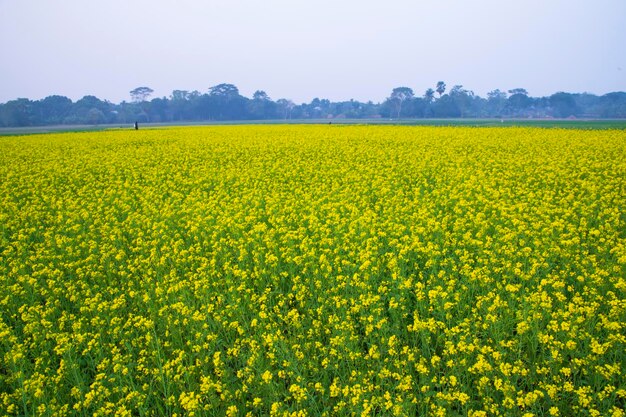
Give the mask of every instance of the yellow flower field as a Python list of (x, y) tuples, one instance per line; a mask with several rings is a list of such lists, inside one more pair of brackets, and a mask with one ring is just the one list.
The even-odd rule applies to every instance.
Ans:
[(0, 137), (0, 414), (49, 416), (249, 416), (420, 416), (625, 416), (626, 398), (626, 132), (617, 130), (593, 131), (521, 128), (445, 128), (370, 126), (265, 126), (197, 127)]

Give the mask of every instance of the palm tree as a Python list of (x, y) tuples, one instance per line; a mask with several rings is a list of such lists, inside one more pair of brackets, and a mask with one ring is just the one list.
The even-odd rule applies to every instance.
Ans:
[(445, 82), (441, 81), (438, 81), (436, 87), (436, 91), (439, 95), (440, 98), (445, 91), (446, 87), (446, 86)]

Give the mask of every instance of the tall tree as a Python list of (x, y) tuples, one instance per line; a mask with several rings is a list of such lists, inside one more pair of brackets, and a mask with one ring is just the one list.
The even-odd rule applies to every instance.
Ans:
[(101, 110), (97, 108), (93, 108), (89, 109), (86, 115), (86, 122), (90, 124), (95, 125), (102, 123), (106, 121), (105, 115), (102, 110)]
[(276, 104), (272, 101), (266, 92), (261, 90), (257, 90), (253, 95), (253, 99), (248, 102), (248, 108), (251, 119), (257, 119), (257, 120), (270, 118), (274, 116)]
[(424, 99), (427, 103), (431, 103), (434, 99), (434, 95), (435, 91), (432, 88), (428, 88), (425, 92), (423, 97)]
[(34, 120), (33, 107), (33, 102), (25, 98), (18, 98), (18, 99), (9, 101), (2, 106), (0, 113), (0, 123), (4, 126), (27, 126), (32, 125)]
[(403, 103), (413, 98), (414, 94), (412, 89), (408, 87), (398, 87), (393, 89), (391, 94), (389, 100), (394, 106), (396, 110), (397, 118), (399, 118), (402, 110)]
[(510, 95), (507, 101), (507, 110), (512, 116), (523, 117), (527, 116), (529, 113), (527, 110), (533, 105), (533, 99), (529, 98), (526, 90), (522, 88), (517, 88), (508, 91)]
[(91, 95), (87, 95), (75, 102), (72, 107), (72, 117), (69, 118), (72, 123), (86, 123), (93, 124), (111, 122), (114, 118), (114, 113), (112, 113), (113, 105), (107, 101), (103, 101), (96, 97)]
[(145, 87), (138, 87), (133, 90), (130, 91), (131, 98), (133, 102), (143, 102), (147, 100), (154, 91), (151, 88), (143, 86)]
[(517, 95), (517, 94), (521, 95), (528, 96), (528, 93), (526, 89), (522, 88), (515, 88), (507, 91), (511, 95)]
[(600, 114), (602, 117), (615, 118), (626, 118), (626, 92), (611, 92), (600, 97), (599, 103), (600, 109)]
[(240, 95), (237, 87), (232, 84), (223, 83), (209, 88), (208, 98), (207, 102), (212, 110), (212, 114), (221, 120), (236, 120), (246, 118), (246, 103), (248, 100)]
[(507, 93), (497, 89), (491, 91), (487, 93), (487, 108), (486, 110), (488, 115), (494, 117), (502, 117), (502, 115), (507, 103)]
[(440, 99), (446, 89), (446, 85), (445, 82), (441, 81), (438, 81), (436, 87), (436, 91), (439, 95)]
[(233, 98), (239, 96), (239, 91), (236, 86), (232, 84), (223, 83), (209, 88), (209, 95), (218, 97), (229, 98)]
[(432, 109), (432, 115), (435, 117), (461, 117), (461, 111), (457, 102), (449, 95), (443, 95), (433, 104)]
[(66, 117), (70, 114), (72, 107), (72, 100), (66, 97), (57, 95), (53, 95), (45, 98), (37, 103), (38, 112), (40, 117), (39, 123), (44, 124), (60, 124), (64, 122)]
[(508, 94), (498, 89), (496, 89), (487, 93), (488, 100), (506, 100)]
[(295, 103), (293, 103), (293, 101), (286, 99), (282, 98), (277, 100), (276, 104), (277, 104), (284, 119), (291, 119), (292, 112), (295, 107)]
[(469, 115), (475, 96), (473, 92), (468, 90), (464, 89), (462, 85), (455, 85), (450, 91), (449, 95), (453, 100), (456, 104), (460, 112), (460, 117), (466, 117)]
[(549, 99), (550, 106), (553, 112), (553, 115), (560, 118), (564, 118), (572, 116), (580, 116), (580, 111), (576, 103), (575, 96), (569, 93), (560, 92), (552, 95)]
[(259, 90), (258, 90), (254, 92), (253, 96), (253, 100), (258, 101), (269, 101), (270, 99), (268, 95), (265, 91)]
[(151, 122), (164, 122), (171, 121), (172, 117), (172, 111), (170, 108), (170, 101), (165, 98), (155, 98), (150, 101), (148, 108), (149, 117)]
[(190, 95), (189, 91), (183, 90), (173, 90), (171, 96), (170, 95), (170, 100), (175, 101), (184, 101), (189, 99)]

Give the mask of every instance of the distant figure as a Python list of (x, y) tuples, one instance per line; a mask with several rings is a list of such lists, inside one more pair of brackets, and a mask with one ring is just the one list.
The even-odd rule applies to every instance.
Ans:
[(135, 131), (136, 130), (138, 130), (138, 124), (137, 120), (134, 124)]

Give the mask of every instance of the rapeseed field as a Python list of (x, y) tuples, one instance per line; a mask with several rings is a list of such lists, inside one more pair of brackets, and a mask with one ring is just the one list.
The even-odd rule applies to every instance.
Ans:
[(625, 416), (626, 394), (626, 132), (618, 130), (594, 131), (522, 128), (444, 128), (373, 126), (229, 126), (55, 134), (0, 138), (0, 414), (10, 416), (419, 416)]

